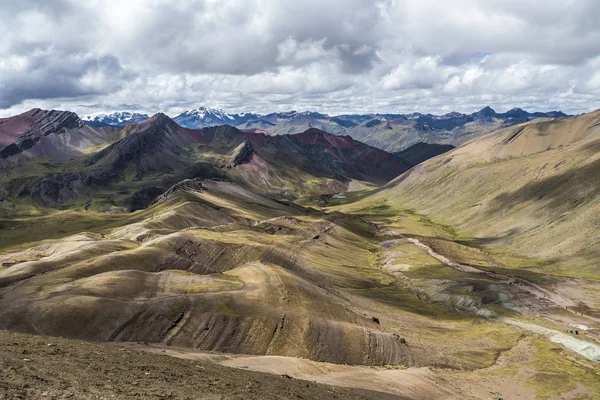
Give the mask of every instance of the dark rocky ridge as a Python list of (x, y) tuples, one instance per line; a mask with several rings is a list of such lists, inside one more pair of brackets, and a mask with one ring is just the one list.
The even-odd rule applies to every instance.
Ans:
[(75, 112), (66, 111), (52, 110), (48, 111), (37, 108), (30, 111), (29, 114), (31, 122), (30, 132), (39, 133), (44, 136), (54, 133), (59, 133), (65, 129), (74, 129), (83, 126), (84, 124)]
[(86, 159), (85, 163), (92, 168), (91, 179), (93, 183), (103, 184), (123, 176), (127, 168), (134, 168), (136, 172), (136, 179), (140, 179), (145, 174), (151, 171), (166, 172), (173, 172), (176, 166), (182, 166), (175, 158), (180, 149), (177, 131), (181, 128), (164, 114), (157, 114), (149, 120), (139, 124), (125, 137)]
[(174, 197), (178, 194), (184, 192), (201, 192), (205, 189), (202, 183), (202, 179), (187, 179), (177, 183), (156, 198), (152, 204), (158, 204), (170, 199)]
[[(295, 135), (283, 136), (270, 136), (254, 132), (245, 132), (228, 125), (197, 130), (182, 128), (164, 114), (158, 114), (145, 122), (138, 124), (125, 137), (87, 159), (86, 164), (92, 169), (92, 176), (98, 178), (95, 182), (100, 184), (122, 177), (125, 171), (136, 170), (136, 179), (141, 179), (145, 175), (152, 172), (170, 174), (185, 170), (190, 167), (192, 161), (206, 152), (212, 157), (217, 154), (228, 158), (228, 162), (213, 165), (222, 169), (236, 168), (251, 163), (256, 154), (268, 163), (260, 168), (266, 169), (288, 168), (299, 168), (317, 176), (328, 176), (335, 179), (356, 179), (382, 182), (386, 182), (411, 167), (390, 154), (357, 141), (347, 136), (332, 135), (314, 128)], [(204, 178), (216, 178), (218, 174), (200, 176)], [(194, 155), (190, 155), (190, 149), (195, 149)]]
[(17, 137), (14, 143), (8, 145), (1, 149), (0, 150), (0, 158), (5, 159), (9, 157), (20, 153), (24, 151), (33, 147), (40, 139), (40, 138), (31, 132), (24, 134)]
[[(224, 178), (265, 191), (276, 197), (291, 199), (299, 195), (330, 193), (342, 191), (352, 179), (381, 185), (412, 167), (394, 155), (355, 140), (348, 136), (333, 135), (315, 128), (293, 135), (269, 135), (258, 132), (243, 131), (228, 125), (195, 130), (181, 127), (164, 114), (158, 114), (144, 122), (129, 125), (118, 130), (111, 129), (110, 134), (103, 137), (107, 141), (118, 139), (95, 153), (82, 155), (82, 151), (69, 153), (60, 158), (53, 153), (52, 163), (48, 165), (52, 173), (33, 174), (25, 178), (16, 176), (0, 183), (0, 193), (8, 198), (30, 196), (40, 205), (53, 207), (66, 205), (81, 196), (92, 196), (97, 191), (108, 193), (113, 190), (121, 195), (128, 195), (126, 200), (118, 200), (117, 204), (131, 211), (147, 208), (165, 188), (185, 179), (205, 179)], [(28, 115), (11, 121), (12, 132), (18, 132), (18, 128), (35, 126), (38, 132), (60, 131), (82, 124), (73, 113), (40, 112), (33, 110)], [(68, 130), (65, 134), (70, 144), (86, 133), (97, 132), (87, 124), (80, 130)], [(46, 140), (44, 136), (32, 135), (17, 139), (20, 147), (26, 147), (38, 140)], [(31, 116), (40, 116), (52, 115), (54, 123), (30, 123)], [(303, 182), (320, 182), (305, 191)], [(47, 142), (40, 149), (49, 147), (54, 142)], [(69, 151), (68, 147), (56, 148)]]
[(254, 151), (252, 144), (247, 140), (245, 140), (242, 146), (238, 148), (232, 157), (231, 161), (231, 165), (234, 167), (249, 162), (253, 155)]
[(156, 187), (144, 187), (134, 192), (130, 198), (128, 198), (125, 204), (126, 207), (129, 212), (134, 212), (138, 210), (141, 210), (146, 208), (154, 202), (156, 198), (164, 192), (164, 190), (160, 188)]

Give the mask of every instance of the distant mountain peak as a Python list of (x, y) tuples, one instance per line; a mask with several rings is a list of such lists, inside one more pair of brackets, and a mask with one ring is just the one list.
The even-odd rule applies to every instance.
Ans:
[(299, 135), (303, 135), (307, 136), (311, 135), (315, 135), (332, 136), (331, 134), (327, 132), (317, 128), (312, 127), (298, 134)]
[(124, 126), (131, 123), (143, 122), (149, 118), (149, 115), (140, 113), (125, 111), (114, 112), (114, 113), (90, 115), (83, 117), (83, 121), (91, 125), (98, 124), (102, 124), (116, 126)]
[(466, 115), (459, 112), (453, 111), (455, 112), (450, 112), (439, 117), (446, 119), (453, 118), (458, 118), (465, 117)]
[(514, 108), (510, 110), (503, 114), (504, 117), (509, 118), (528, 118), (531, 114), (524, 110), (520, 108)]
[(149, 118), (149, 120), (158, 121), (163, 121), (170, 120), (172, 119), (165, 114), (161, 112), (154, 114), (153, 116)]
[(490, 106), (486, 106), (476, 113), (476, 114), (481, 116), (488, 117), (495, 116), (496, 114), (495, 110), (493, 110)]
[(192, 115), (202, 119), (211, 118), (217, 118), (227, 120), (234, 120), (234, 118), (221, 109), (212, 108), (201, 106), (192, 110), (184, 112), (182, 115)]
[(216, 109), (202, 106), (184, 112), (175, 117), (174, 120), (180, 125), (187, 128), (193, 128), (195, 129), (226, 124), (233, 125), (237, 125), (246, 121), (247, 120), (256, 118), (255, 114), (229, 114), (221, 109)]
[(164, 113), (156, 113), (151, 117), (147, 120), (141, 123), (140, 122), (140, 127), (145, 127), (149, 126), (156, 127), (176, 127), (178, 126), (176, 122)]
[(308, 116), (318, 118), (329, 118), (329, 115), (320, 113), (316, 111), (307, 111), (309, 110), (301, 112), (296, 112), (294, 111), (295, 114), (301, 116)]

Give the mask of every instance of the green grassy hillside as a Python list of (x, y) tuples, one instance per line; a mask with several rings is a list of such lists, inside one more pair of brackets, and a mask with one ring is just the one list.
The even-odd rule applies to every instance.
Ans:
[(471, 142), (455, 150), (430, 160), (406, 173), (362, 201), (362, 206), (377, 204), (395, 209), (413, 209), (440, 223), (451, 225), (458, 229), (458, 237), (473, 245), (490, 247), (500, 253), (506, 252), (532, 258), (539, 261), (523, 261), (524, 265), (561, 274), (597, 279), (600, 259), (599, 223), (600, 199), (597, 195), (599, 191), (600, 161), (600, 112), (552, 121), (533, 122), (505, 129)]

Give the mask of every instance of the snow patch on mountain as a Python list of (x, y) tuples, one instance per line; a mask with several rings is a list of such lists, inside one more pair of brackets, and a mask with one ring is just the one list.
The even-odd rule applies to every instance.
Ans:
[(174, 118), (175, 121), (181, 126), (189, 128), (201, 128), (222, 125), (226, 124), (231, 125), (239, 125), (251, 120), (257, 119), (259, 116), (251, 113), (229, 114), (222, 110), (205, 107), (198, 107), (198, 108), (184, 112)]
[(131, 123), (143, 122), (149, 118), (149, 115), (140, 113), (134, 113), (125, 111), (123, 112), (118, 112), (107, 114), (94, 114), (85, 116), (81, 119), (85, 122), (90, 123), (97, 123), (115, 126), (124, 126)]

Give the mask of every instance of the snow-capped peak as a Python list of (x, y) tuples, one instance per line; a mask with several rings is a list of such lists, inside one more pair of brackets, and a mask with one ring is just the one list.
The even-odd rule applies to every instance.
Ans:
[(150, 117), (146, 114), (125, 111), (123, 112), (116, 112), (108, 114), (104, 113), (101, 113), (84, 116), (82, 119), (86, 122), (97, 122), (109, 125), (119, 126), (123, 126), (129, 124), (129, 123), (142, 122), (148, 119)]
[(234, 120), (234, 117), (226, 113), (220, 109), (214, 109), (206, 107), (198, 107), (198, 108), (185, 112), (186, 115), (195, 116), (200, 119), (215, 118), (223, 120)]

